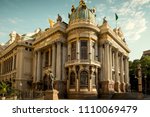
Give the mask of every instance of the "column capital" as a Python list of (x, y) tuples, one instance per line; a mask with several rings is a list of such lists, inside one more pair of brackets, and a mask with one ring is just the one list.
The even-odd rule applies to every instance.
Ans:
[[(61, 41), (57, 41), (56, 44), (61, 44), (62, 42)], [(55, 43), (54, 42), (54, 44), (55, 44)]]
[(125, 55), (124, 54), (124, 58), (127, 60), (129, 60), (129, 57)]
[(119, 49), (115, 47), (112, 49), (116, 52), (119, 52)]
[(106, 40), (104, 43), (105, 45), (109, 45), (112, 46), (112, 43), (110, 41)]

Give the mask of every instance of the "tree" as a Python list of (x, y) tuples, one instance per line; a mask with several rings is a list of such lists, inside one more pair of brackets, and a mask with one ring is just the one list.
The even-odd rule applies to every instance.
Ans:
[(143, 56), (140, 61), (141, 62), (142, 70), (142, 82), (143, 86), (142, 84), (143, 88), (143, 92), (147, 93), (145, 94), (149, 93), (150, 95), (150, 56)]
[(150, 56), (145, 56), (143, 57), (142, 57), (140, 61), (142, 66), (142, 71), (143, 75), (145, 75), (150, 76)]
[(144, 90), (149, 89), (149, 93), (150, 91), (150, 56), (144, 56), (140, 59), (141, 60), (137, 59), (132, 62), (133, 61), (129, 61), (129, 74), (130, 78), (131, 90), (138, 91), (138, 80), (136, 79), (137, 73), (136, 75), (137, 71), (136, 71), (137, 69), (137, 65), (140, 64), (141, 64), (142, 72), (142, 81), (143, 91), (146, 91)]
[(134, 60), (133, 62), (131, 61), (129, 61), (129, 74), (130, 78), (131, 90), (134, 91), (138, 91), (138, 79), (136, 77), (136, 72), (137, 66), (140, 62), (140, 60), (138, 59)]

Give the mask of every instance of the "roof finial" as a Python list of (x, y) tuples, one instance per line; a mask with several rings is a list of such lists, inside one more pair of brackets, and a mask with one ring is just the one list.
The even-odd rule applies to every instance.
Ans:
[(80, 0), (79, 4), (81, 5), (85, 4), (84, 0)]
[(86, 5), (84, 0), (80, 0), (80, 3), (79, 1), (80, 6), (83, 6), (81, 7), (86, 9)]

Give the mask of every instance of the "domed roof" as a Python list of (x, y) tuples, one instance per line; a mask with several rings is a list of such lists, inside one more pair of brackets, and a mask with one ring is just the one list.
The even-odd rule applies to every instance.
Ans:
[(88, 9), (84, 1), (82, 0), (80, 0), (79, 5), (76, 9), (73, 4), (72, 7), (71, 12), (72, 12), (70, 16), (69, 14), (69, 20), (70, 18), (69, 23), (70, 24), (76, 22), (84, 21), (88, 22), (95, 23), (95, 17), (96, 17), (95, 13), (95, 9)]

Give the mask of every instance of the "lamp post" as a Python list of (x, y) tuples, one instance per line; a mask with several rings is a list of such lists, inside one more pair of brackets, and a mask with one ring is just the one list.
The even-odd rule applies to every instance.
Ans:
[(146, 75), (144, 76), (145, 82), (145, 96), (147, 93), (147, 76)]
[(144, 75), (145, 83), (145, 94), (147, 94), (147, 71), (148, 65), (146, 63), (145, 68), (145, 77)]
[(138, 84), (138, 92), (141, 93), (142, 93), (142, 77), (141, 68), (141, 64), (138, 64), (137, 67), (137, 72)]

